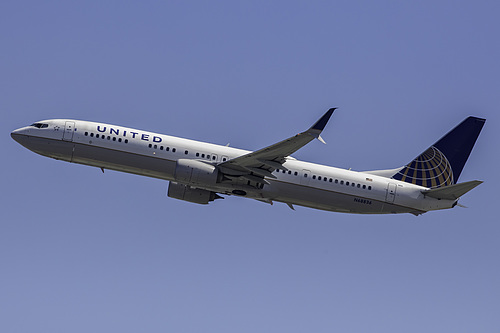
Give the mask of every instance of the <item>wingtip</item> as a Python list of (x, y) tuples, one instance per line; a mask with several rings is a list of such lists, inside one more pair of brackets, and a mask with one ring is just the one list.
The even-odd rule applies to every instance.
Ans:
[(333, 107), (335, 108), (330, 108), (311, 128), (311, 130), (315, 130), (322, 131), (325, 127), (333, 113), (337, 108), (338, 107)]

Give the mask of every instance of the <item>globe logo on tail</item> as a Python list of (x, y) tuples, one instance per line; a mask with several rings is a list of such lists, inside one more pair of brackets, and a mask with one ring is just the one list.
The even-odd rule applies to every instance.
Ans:
[(435, 147), (433, 145), (393, 176), (393, 178), (399, 180), (429, 188), (435, 188), (454, 184), (453, 183), (453, 173), (451, 165), (445, 155)]

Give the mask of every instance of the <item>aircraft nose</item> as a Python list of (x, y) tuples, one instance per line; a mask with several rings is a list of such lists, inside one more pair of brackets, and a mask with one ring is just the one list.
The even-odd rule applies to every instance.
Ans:
[(11, 132), (11, 136), (14, 140), (18, 142), (20, 134), (19, 131), (19, 129), (18, 129), (16, 130), (15, 130)]
[(11, 132), (11, 137), (17, 142), (21, 144), (27, 139), (27, 131), (29, 131), (25, 128), (20, 128)]

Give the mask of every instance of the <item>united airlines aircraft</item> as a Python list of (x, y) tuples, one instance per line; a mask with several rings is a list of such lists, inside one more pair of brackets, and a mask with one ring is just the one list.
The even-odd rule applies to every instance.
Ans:
[(147, 176), (169, 181), (168, 196), (198, 204), (207, 204), (226, 195), (234, 195), (258, 200), (266, 203), (283, 202), (293, 209), (295, 205), (336, 212), (367, 214), (408, 213), (419, 215), (428, 211), (452, 208), (456, 206), (460, 197), (483, 182), (476, 180), (458, 183), (459, 177), (486, 120), (470, 116), (407, 165), (395, 169), (359, 172), (301, 161), (289, 156), (314, 139), (324, 142), (320, 135), (336, 108), (332, 108), (307, 130), (282, 141), (256, 151), (249, 151), (108, 124), (68, 119), (55, 119), (40, 121), (11, 132), (12, 139), (36, 153), (59, 160), (107, 169)]

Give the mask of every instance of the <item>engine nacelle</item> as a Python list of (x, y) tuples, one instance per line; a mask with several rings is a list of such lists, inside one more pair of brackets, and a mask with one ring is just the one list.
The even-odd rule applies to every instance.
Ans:
[(167, 195), (173, 198), (199, 204), (207, 204), (212, 201), (222, 198), (214, 192), (206, 190), (194, 188), (190, 187), (190, 186), (173, 182), (170, 182)]
[(214, 185), (217, 181), (218, 174), (218, 170), (215, 166), (199, 161), (195, 160), (183, 159), (179, 159), (176, 164), (174, 176), (175, 180), (180, 183), (187, 184), (210, 185)]

